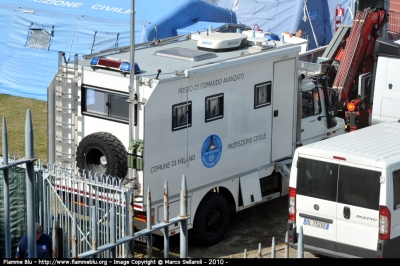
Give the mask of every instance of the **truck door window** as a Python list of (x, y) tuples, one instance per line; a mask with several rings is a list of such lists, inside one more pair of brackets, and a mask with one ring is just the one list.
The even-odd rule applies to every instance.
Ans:
[(317, 89), (313, 89), (311, 90), (303, 91), (302, 96), (302, 118), (303, 118), (319, 114), (321, 113), (321, 98), (319, 94)]
[(338, 193), (338, 202), (351, 205), (374, 210), (379, 210), (380, 179), (381, 173), (377, 171), (370, 170), (341, 165), (339, 170)]
[(192, 102), (190, 101), (191, 102), (186, 102), (179, 104), (173, 105), (172, 108), (172, 131), (174, 131), (182, 129), (189, 127), (191, 127), (192, 117)]
[(255, 109), (270, 105), (271, 103), (271, 82), (264, 82), (266, 83), (257, 84), (255, 85), (254, 94), (254, 107)]
[(338, 170), (338, 166), (337, 164), (320, 161), (304, 158), (299, 158), (298, 168), (297, 183), (297, 194), (331, 201), (336, 201), (337, 182)]
[(205, 102), (205, 122), (213, 121), (219, 119), (223, 118), (224, 104), (224, 95), (222, 94), (217, 94), (219, 95), (215, 95), (208, 97), (206, 97)]
[(129, 119), (129, 112), (128, 95), (116, 93), (98, 88), (82, 87), (82, 113), (85, 115), (95, 116), (100, 118), (104, 118), (109, 120), (113, 120), (126, 123)]
[(400, 170), (395, 170), (392, 175), (393, 175), (393, 195), (394, 205), (394, 209), (396, 209), (400, 208)]

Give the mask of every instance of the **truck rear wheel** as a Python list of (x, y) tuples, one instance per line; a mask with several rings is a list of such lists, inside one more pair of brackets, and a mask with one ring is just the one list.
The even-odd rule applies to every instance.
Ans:
[(76, 157), (77, 167), (82, 170), (85, 169), (99, 174), (103, 174), (121, 178), (125, 178), (127, 171), (127, 153), (125, 148), (121, 141), (111, 134), (106, 132), (97, 132), (89, 135), (82, 139), (78, 146)]
[(226, 232), (229, 221), (229, 215), (230, 215), (228, 202), (224, 196), (218, 193), (214, 192), (209, 192), (202, 200), (196, 212), (193, 225), (192, 231), (193, 235), (193, 239), (197, 243), (203, 246), (210, 246), (215, 244), (221, 241)]

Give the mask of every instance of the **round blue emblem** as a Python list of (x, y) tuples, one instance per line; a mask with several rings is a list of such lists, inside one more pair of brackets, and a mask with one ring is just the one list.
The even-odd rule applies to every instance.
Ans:
[(222, 144), (221, 140), (217, 135), (213, 134), (206, 138), (206, 139), (203, 144), (201, 152), (201, 157), (203, 165), (208, 168), (212, 168), (213, 167), (217, 164), (221, 157), (222, 151)]

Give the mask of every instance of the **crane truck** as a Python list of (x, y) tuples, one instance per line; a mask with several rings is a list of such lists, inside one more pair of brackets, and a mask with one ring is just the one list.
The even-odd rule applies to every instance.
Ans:
[[(323, 79), (318, 78), (321, 74), (321, 64), (299, 62), (300, 46), (237, 32), (214, 32), (195, 34), (143, 44), (135, 45), (135, 64), (130, 64), (130, 52), (120, 48), (84, 56), (80, 61), (76, 56), (73, 64), (63, 63), (63, 52), (59, 53), (59, 69), (49, 87), (49, 161), (76, 169), (78, 176), (84, 170), (96, 172), (102, 175), (125, 178), (125, 186), (135, 186), (135, 227), (140, 230), (146, 227), (146, 189), (150, 187), (152, 192), (151, 218), (153, 223), (163, 222), (163, 211), (164, 181), (168, 180), (170, 216), (179, 215), (179, 199), (181, 178), (184, 174), (187, 178), (189, 227), (196, 242), (203, 245), (212, 245), (220, 241), (225, 234), (231, 213), (287, 195), (290, 167), (295, 149), (299, 146), (339, 135), (344, 133), (344, 119), (333, 117), (331, 97), (321, 100), (320, 95), (336, 95), (335, 91), (327, 88)], [(169, 235), (179, 234), (179, 224), (169, 227)], [(60, 190), (82, 192), (81, 188), (68, 189), (60, 186)], [(130, 86), (131, 66), (134, 78), (133, 87)]]
[(376, 122), (387, 120), (400, 120), (400, 111), (399, 107), (400, 99), (397, 88), (393, 85), (397, 83), (394, 71), (399, 63), (399, 44), (392, 41), (381, 38), (382, 29), (388, 20), (388, 16), (383, 8), (368, 7), (361, 11), (356, 11), (355, 18), (352, 26), (341, 25), (328, 46), (305, 53), (300, 56), (300, 60), (310, 61), (317, 59), (323, 66), (323, 74), (327, 79), (328, 87), (338, 91), (337, 107), (334, 111), (336, 115), (345, 119), (346, 123), (346, 131), (353, 131), (370, 125)]

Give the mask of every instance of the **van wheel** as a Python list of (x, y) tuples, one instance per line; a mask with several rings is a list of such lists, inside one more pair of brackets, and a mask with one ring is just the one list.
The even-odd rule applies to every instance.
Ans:
[(210, 246), (220, 242), (226, 233), (230, 215), (228, 202), (224, 196), (218, 193), (214, 192), (209, 192), (202, 200), (196, 212), (194, 220), (193, 225), (192, 231), (195, 242), (203, 246)]
[(76, 156), (77, 167), (82, 170), (85, 169), (99, 174), (103, 174), (121, 178), (125, 177), (127, 173), (127, 153), (125, 148), (121, 141), (111, 134), (106, 132), (97, 132), (99, 133), (94, 133), (87, 136), (79, 143)]

